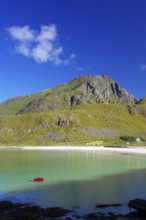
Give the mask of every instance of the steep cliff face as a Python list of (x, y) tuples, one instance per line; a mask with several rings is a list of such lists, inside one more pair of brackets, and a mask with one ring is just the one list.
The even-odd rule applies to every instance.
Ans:
[[(93, 75), (89, 76), (82, 76), (82, 80), (79, 78), (76, 79), (74, 83), (76, 85), (71, 89), (77, 92), (77, 94), (73, 95), (71, 98), (71, 105), (76, 104), (80, 104), (85, 101), (86, 102), (93, 103), (91, 102), (102, 103), (107, 103), (105, 104), (112, 103), (132, 104), (134, 104), (136, 102), (136, 98), (133, 96), (128, 92), (121, 86), (113, 80), (108, 77), (104, 75), (102, 75), (96, 76)], [(78, 88), (78, 93), (77, 91)]]
[(127, 91), (121, 86), (113, 80), (107, 76), (103, 75), (82, 75), (69, 83), (58, 86), (52, 89), (48, 89), (39, 93), (29, 95), (11, 99), (7, 101), (0, 104), (0, 114), (8, 113), (18, 114), (38, 112), (46, 112), (54, 110), (66, 109), (70, 109), (77, 106), (81, 105), (85, 103), (99, 103), (110, 104), (108, 103), (115, 104), (136, 104), (136, 98)]

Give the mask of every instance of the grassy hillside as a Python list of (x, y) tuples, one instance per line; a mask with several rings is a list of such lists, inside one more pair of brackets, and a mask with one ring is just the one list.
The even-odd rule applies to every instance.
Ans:
[(42, 91), (37, 93), (10, 99), (0, 104), (0, 145), (70, 145), (101, 144), (124, 144), (126, 143), (119, 138), (122, 136), (132, 136), (136, 138), (140, 138), (146, 141), (146, 98), (144, 98), (137, 103), (136, 98), (129, 93), (121, 86), (113, 80), (104, 75), (83, 75), (73, 80), (67, 84), (63, 84), (53, 88)]
[[(141, 104), (142, 105), (135, 105), (135, 107), (133, 105), (113, 104), (84, 104), (68, 110), (55, 110), (51, 112), (47, 112), (33, 113), (18, 115), (0, 115), (0, 144), (3, 145), (16, 145), (14, 146), (29, 145), (82, 145), (94, 143), (115, 144), (126, 144), (118, 137), (126, 135), (137, 137), (146, 140), (146, 106)], [(138, 110), (136, 111), (132, 111), (130, 110), (137, 107), (137, 106), (143, 108), (142, 112)]]

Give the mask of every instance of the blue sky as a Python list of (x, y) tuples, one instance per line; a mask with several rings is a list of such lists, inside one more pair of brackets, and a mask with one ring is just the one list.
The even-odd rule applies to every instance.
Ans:
[(84, 74), (106, 74), (117, 82), (139, 99), (146, 96), (146, 4), (146, 0), (0, 0), (0, 72), (1, 76), (0, 85), (0, 102), (12, 97), (38, 92), (42, 90), (56, 86), (62, 83), (66, 83), (78, 76)]

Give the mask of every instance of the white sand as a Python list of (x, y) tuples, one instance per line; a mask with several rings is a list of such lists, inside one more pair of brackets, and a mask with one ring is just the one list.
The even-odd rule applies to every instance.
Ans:
[(73, 151), (91, 151), (112, 153), (129, 154), (138, 154), (145, 155), (146, 153), (146, 147), (130, 147), (126, 148), (122, 147), (118, 148), (114, 147), (107, 147), (99, 146), (101, 147), (85, 146), (34, 146), (36, 147), (30, 146), (26, 146), (24, 147), (18, 147), (19, 149), (28, 150), (57, 150), (62, 151), (66, 150)]

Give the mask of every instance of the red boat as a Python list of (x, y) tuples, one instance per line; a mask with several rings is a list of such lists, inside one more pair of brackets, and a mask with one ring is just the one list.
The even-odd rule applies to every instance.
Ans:
[(34, 179), (35, 182), (40, 182), (44, 181), (44, 178), (40, 177), (37, 177), (35, 178)]

